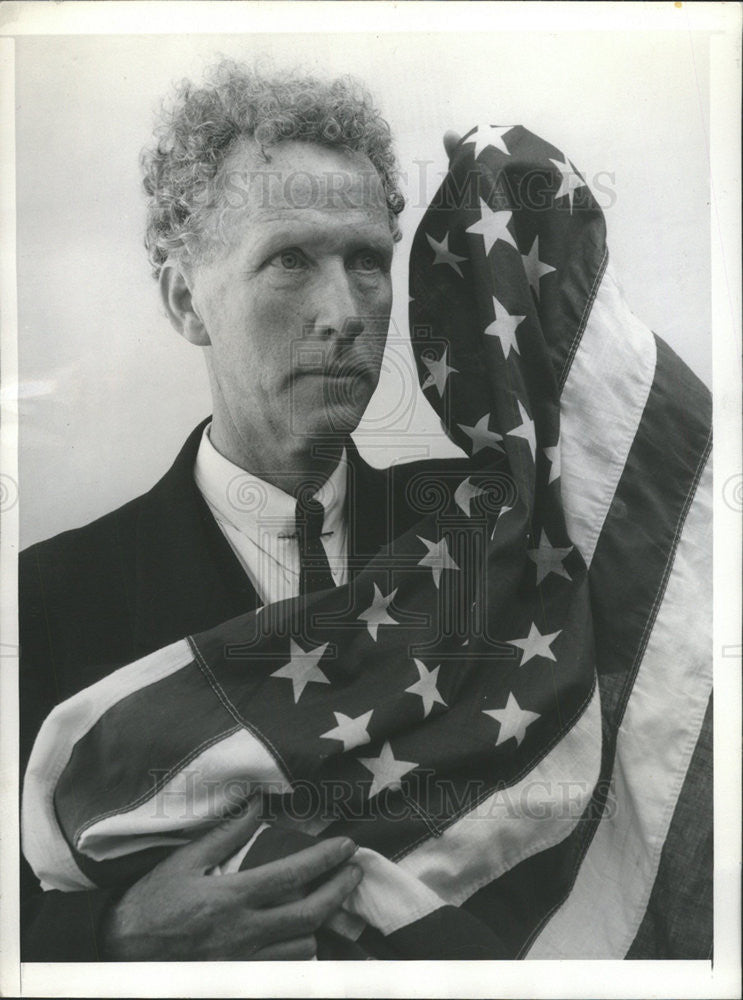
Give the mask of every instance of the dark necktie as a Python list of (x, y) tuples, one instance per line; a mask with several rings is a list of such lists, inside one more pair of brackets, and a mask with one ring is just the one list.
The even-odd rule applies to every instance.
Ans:
[(335, 586), (321, 538), (324, 516), (324, 509), (321, 503), (312, 497), (300, 495), (296, 505), (296, 527), (299, 544), (300, 558), (300, 595), (331, 588)]

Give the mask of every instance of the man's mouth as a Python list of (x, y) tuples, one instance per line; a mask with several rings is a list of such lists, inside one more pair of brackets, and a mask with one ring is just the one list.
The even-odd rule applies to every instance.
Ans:
[(369, 373), (368, 368), (362, 365), (357, 365), (352, 368), (348, 366), (344, 366), (337, 368), (326, 369), (322, 374), (326, 379), (341, 380), (352, 380), (364, 377), (368, 377)]
[(331, 363), (301, 366), (295, 372), (295, 377), (316, 376), (328, 381), (355, 380), (360, 378), (367, 379), (371, 376), (370, 364), (366, 360), (353, 359), (346, 359)]

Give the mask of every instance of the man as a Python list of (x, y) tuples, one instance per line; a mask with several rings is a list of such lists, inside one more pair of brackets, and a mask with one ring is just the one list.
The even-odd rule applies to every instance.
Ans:
[[(361, 460), (348, 435), (356, 428), (378, 381), (392, 301), (390, 267), (403, 199), (397, 187), (389, 129), (366, 95), (350, 84), (295, 77), (268, 79), (224, 63), (208, 87), (182, 89), (153, 149), (145, 157), (145, 187), (150, 197), (147, 244), (165, 309), (177, 332), (204, 351), (213, 403), (212, 420), (194, 430), (170, 471), (149, 493), (91, 524), (32, 547), (21, 558), (22, 698), (23, 762), (39, 726), (54, 705), (124, 664), (185, 635), (318, 584), (343, 583), (392, 536), (416, 518), (403, 499), (405, 478), (373, 470)], [(118, 899), (108, 890), (42, 893), (26, 868), (24, 960), (306, 958), (315, 954), (315, 932), (355, 887), (360, 871), (348, 862), (354, 845), (338, 837), (296, 854), (291, 861), (216, 880), (200, 876), (246, 840), (258, 825), (254, 808), (174, 855)], [(307, 528), (321, 503), (321, 549)], [(252, 511), (230, 491), (235, 484), (258, 499)], [(296, 506), (311, 497), (308, 516)]]
[[(432, 498), (412, 488), (415, 468), (381, 475), (362, 465), (348, 437), (374, 389), (389, 312), (389, 263), (398, 209), (386, 125), (344, 86), (262, 81), (228, 67), (210, 90), (187, 89), (145, 167), (152, 204), (148, 243), (168, 314), (179, 332), (206, 350), (214, 403), (213, 422), (195, 431), (172, 470), (150, 494), (93, 525), (30, 551), (23, 564), (25, 745), (46, 715), (25, 777), (25, 851), (46, 885), (68, 891), (32, 903), (26, 957), (306, 957), (330, 928), (361, 957), (698, 957), (708, 946), (710, 922), (676, 890), (690, 843), (700, 846), (699, 891), (708, 893), (708, 823), (689, 824), (707, 764), (709, 673), (706, 607), (699, 597), (710, 497), (709, 394), (663, 343), (631, 315), (609, 272), (603, 213), (564, 153), (520, 126), (478, 125), (450, 150), (450, 168), (413, 240), (410, 263), (411, 335), (423, 386), (449, 433), (471, 456)], [(258, 833), (255, 811), (172, 850), (214, 819), (203, 798), (186, 796), (192, 814), (156, 811), (188, 776), (215, 777), (223, 796), (234, 771), (259, 790), (334, 787), (351, 795), (341, 808), (298, 825), (308, 849), (287, 845), (280, 824)], [(671, 687), (684, 700), (670, 713)]]

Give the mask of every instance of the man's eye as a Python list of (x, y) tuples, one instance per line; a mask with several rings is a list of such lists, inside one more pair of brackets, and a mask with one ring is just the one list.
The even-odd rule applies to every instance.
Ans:
[(379, 255), (371, 251), (364, 251), (355, 255), (351, 262), (354, 269), (366, 272), (370, 272), (382, 269), (382, 261)]
[(282, 251), (273, 258), (270, 262), (286, 270), (296, 270), (304, 267), (306, 263), (304, 256), (299, 250), (292, 249), (288, 249)]

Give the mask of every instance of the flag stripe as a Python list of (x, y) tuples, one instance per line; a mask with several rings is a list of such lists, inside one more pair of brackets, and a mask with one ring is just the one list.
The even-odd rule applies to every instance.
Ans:
[(611, 272), (607, 268), (564, 387), (561, 399), (561, 487), (568, 533), (589, 566), (650, 394), (656, 366), (656, 348), (651, 332), (634, 317), (623, 302)]
[[(379, 957), (400, 958), (416, 960), (486, 960), (505, 959), (509, 957), (500, 935), (487, 924), (461, 909), (446, 905), (436, 910), (417, 921), (414, 925), (401, 928), (387, 937), (383, 943), (393, 950), (391, 955)], [(364, 945), (372, 936), (367, 933), (358, 940)]]
[[(235, 727), (235, 721), (218, 700), (201, 672), (195, 664), (189, 647), (189, 660), (180, 669), (121, 696), (115, 705), (102, 704), (98, 720), (77, 742), (70, 756), (68, 765), (60, 776), (55, 798), (61, 825), (75, 842), (83, 830), (114, 811), (134, 810), (144, 800), (150, 799), (171, 774), (184, 768), (203, 750)], [(137, 732), (142, 735), (138, 746), (139, 766), (134, 769), (121, 753), (121, 743), (132, 724), (136, 720)], [(109, 776), (105, 783), (99, 777), (101, 770)]]
[(626, 959), (708, 959), (712, 958), (713, 922), (713, 834), (712, 701), (710, 697), (699, 738), (676, 807), (663, 848), (657, 875), (643, 921), (627, 954)]
[(291, 787), (272, 756), (255, 736), (246, 730), (238, 729), (227, 734), (189, 762), (187, 770), (179, 769), (169, 781), (159, 787), (155, 795), (150, 796), (135, 809), (125, 811), (117, 810), (87, 826), (80, 836), (76, 847), (94, 860), (112, 858), (141, 849), (145, 845), (141, 837), (153, 837), (152, 843), (162, 843), (163, 834), (174, 829), (188, 829), (220, 815), (226, 807), (236, 805), (238, 798), (251, 793), (259, 786), (279, 795)]
[(56, 888), (73, 889), (84, 887), (91, 888), (94, 884), (82, 875), (58, 823), (54, 800), (57, 781), (67, 765), (76, 742), (97, 722), (101, 712), (138, 687), (181, 670), (191, 659), (191, 650), (187, 640), (180, 640), (116, 671), (56, 707), (47, 718), (34, 744), (25, 776), (21, 818), (23, 852), (44, 887), (49, 887), (54, 879)]
[(372, 850), (361, 847), (354, 856), (354, 864), (358, 863), (363, 869), (364, 877), (357, 889), (346, 901), (345, 908), (353, 915), (360, 917), (386, 935), (415, 921), (441, 907), (444, 903), (433, 891), (422, 882), (400, 869), (398, 865)]
[[(711, 667), (708, 644), (711, 615), (711, 465), (708, 465), (687, 517), (668, 584), (619, 730), (613, 778), (616, 807), (604, 816), (584, 858), (570, 896), (542, 932), (529, 951), (529, 958), (624, 958), (643, 917), (670, 821), (700, 730), (711, 687)], [(687, 598), (691, 592), (698, 598), (691, 605)], [(669, 650), (673, 650), (673, 663), (669, 663)]]
[[(602, 216), (601, 221), (601, 231), (602, 235), (601, 242), (602, 251), (600, 261), (589, 292), (586, 298), (579, 324), (574, 335), (571, 340), (560, 370), (559, 384), (560, 392), (562, 393), (571, 369), (577, 351), (580, 345), (589, 318), (592, 312), (599, 289), (603, 283), (609, 264), (609, 256), (608, 249), (605, 243), (605, 228)], [(557, 369), (557, 356), (553, 356), (553, 363)]]
[(554, 908), (570, 889), (574, 876), (574, 866), (578, 857), (582, 838), (581, 829), (590, 814), (590, 806), (578, 820), (578, 827), (561, 842), (525, 860), (498, 879), (484, 887), (462, 904), (463, 908), (496, 929), (503, 940), (510, 958), (519, 957), (525, 940), (537, 920)]
[(595, 554), (589, 574), (599, 674), (627, 671), (628, 659), (639, 661), (643, 637), (652, 621), (646, 617), (654, 607), (677, 540), (676, 531), (710, 449), (711, 403), (708, 390), (660, 338), (656, 338), (658, 360), (651, 394)]

